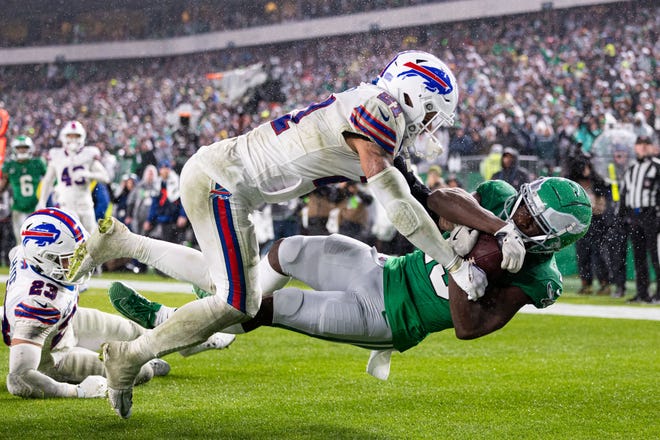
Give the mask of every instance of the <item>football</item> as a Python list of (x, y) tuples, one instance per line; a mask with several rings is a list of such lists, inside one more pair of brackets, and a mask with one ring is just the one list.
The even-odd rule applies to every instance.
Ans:
[(477, 242), (471, 251), (467, 254), (466, 259), (472, 259), (476, 265), (482, 269), (486, 273), (489, 283), (493, 282), (499, 278), (504, 271), (501, 266), (503, 255), (497, 239), (492, 235), (480, 233)]

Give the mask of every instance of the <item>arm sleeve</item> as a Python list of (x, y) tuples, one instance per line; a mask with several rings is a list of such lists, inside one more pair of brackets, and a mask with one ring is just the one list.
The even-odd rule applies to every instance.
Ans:
[(451, 267), (456, 264), (459, 259), (450, 245), (442, 236), (437, 226), (419, 202), (413, 198), (404, 178), (396, 168), (389, 166), (369, 179), (369, 185), (375, 197), (385, 209), (388, 217), (397, 230), (408, 239), (411, 243), (445, 267)]
[(71, 397), (78, 397), (76, 385), (58, 382), (44, 374), (38, 371), (38, 368), (41, 356), (41, 347), (30, 343), (20, 343), (15, 345), (11, 346), (9, 360), (9, 372), (7, 378), (7, 386), (8, 390), (11, 394), (26, 398)]

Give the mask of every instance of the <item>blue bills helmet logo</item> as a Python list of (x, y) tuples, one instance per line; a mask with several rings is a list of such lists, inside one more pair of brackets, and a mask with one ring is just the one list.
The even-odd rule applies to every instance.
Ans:
[(447, 95), (453, 91), (454, 87), (448, 74), (441, 69), (429, 66), (428, 68), (412, 62), (408, 62), (403, 65), (410, 69), (400, 73), (398, 76), (408, 77), (419, 76), (425, 80), (425, 85), (428, 91), (440, 94), (441, 95)]
[(57, 241), (61, 233), (54, 224), (44, 223), (22, 232), (22, 242), (24, 246), (30, 241), (34, 241), (38, 247), (49, 245)]

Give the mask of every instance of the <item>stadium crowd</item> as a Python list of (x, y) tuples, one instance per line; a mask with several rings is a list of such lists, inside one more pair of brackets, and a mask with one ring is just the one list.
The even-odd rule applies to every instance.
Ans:
[[(448, 63), (458, 79), (460, 98), (455, 126), (443, 133), (446, 151), (437, 163), (416, 163), (419, 174), (460, 183), (456, 175), (469, 167), (468, 157), (493, 164), (482, 176), (489, 178), (506, 164), (500, 175), (521, 177), (507, 168), (520, 167), (519, 158), (534, 157), (526, 180), (545, 173), (567, 176), (575, 160), (589, 160), (594, 139), (608, 127), (626, 124), (637, 134), (655, 138), (660, 127), (658, 76), (660, 7), (652, 2), (630, 2), (545, 12), (361, 34), (359, 47), (347, 43), (351, 37), (335, 37), (277, 45), (232, 49), (177, 58), (1, 67), (0, 108), (6, 108), (12, 118), (7, 138), (25, 134), (33, 139), (39, 155), (46, 157), (48, 150), (55, 146), (62, 123), (77, 119), (87, 128), (88, 142), (100, 149), (112, 179), (111, 190), (116, 207), (133, 222), (132, 229), (146, 233), (155, 226), (142, 202), (160, 192), (156, 175), (165, 168), (175, 175), (186, 157), (199, 146), (235, 136), (287, 112), (324, 98), (328, 94), (372, 79), (395, 52), (408, 48), (427, 50)], [(397, 237), (378, 224), (376, 207), (359, 188), (336, 187), (317, 197), (313, 194), (293, 205), (268, 209), (275, 222), (297, 220), (293, 228), (315, 228), (309, 232), (349, 231), (367, 241), (397, 241)], [(264, 61), (268, 82), (247, 91), (241, 99), (232, 102), (207, 74), (245, 66)], [(294, 19), (322, 16), (329, 1), (311, 1)], [(259, 239), (265, 245), (279, 234), (267, 226)], [(170, 225), (185, 228), (178, 211), (171, 209)], [(207, 23), (205, 30), (223, 29), (236, 23)], [(421, 1), (383, 1), (390, 6), (417, 4)], [(172, 234), (178, 240), (192, 241), (189, 234)], [(406, 244), (385, 249), (405, 253)], [(258, 20), (268, 20), (268, 14), (258, 14)], [(123, 39), (143, 36), (119, 35)], [(142, 201), (129, 193), (142, 194)], [(612, 214), (617, 209), (610, 200)], [(280, 13), (278, 20), (289, 19)]]
[(449, 0), (375, 0), (358, 2), (345, 0), (252, 0), (248, 3), (242, 0), (225, 0), (220, 7), (215, 0), (188, 0), (183, 2), (174, 0), (131, 3), (129, 8), (124, 5), (104, 2), (85, 2), (80, 5), (73, 4), (66, 8), (49, 8), (38, 13), (35, 8), (26, 8), (26, 13), (10, 14), (0, 19), (0, 46), (30, 46), (135, 40), (173, 37), (267, 25), (318, 18), (418, 5), (428, 3), (441, 3)]

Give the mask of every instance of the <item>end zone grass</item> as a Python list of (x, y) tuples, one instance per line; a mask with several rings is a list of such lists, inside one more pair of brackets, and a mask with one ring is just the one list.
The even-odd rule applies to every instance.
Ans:
[[(501, 331), (474, 341), (458, 341), (450, 331), (432, 335), (418, 347), (393, 357), (390, 379), (383, 383), (364, 373), (368, 354), (366, 350), (313, 339), (279, 329), (261, 329), (239, 338), (228, 350), (208, 352), (186, 359), (175, 353), (166, 357), (172, 366), (172, 373), (135, 389), (133, 416), (128, 421), (117, 418), (105, 400), (60, 399), (46, 400), (25, 400), (9, 395), (4, 384), (0, 388), (0, 406), (3, 416), (0, 438), (47, 438), (86, 439), (96, 437), (119, 439), (194, 438), (262, 439), (467, 439), (532, 438), (573, 439), (639, 439), (660, 438), (658, 399), (660, 394), (658, 342), (659, 322), (530, 315), (518, 315)], [(81, 296), (81, 305), (112, 311), (104, 291), (92, 289)], [(174, 305), (192, 300), (192, 295), (143, 293), (150, 298)], [(8, 366), (8, 348), (0, 348), (0, 377), (5, 378)]]

